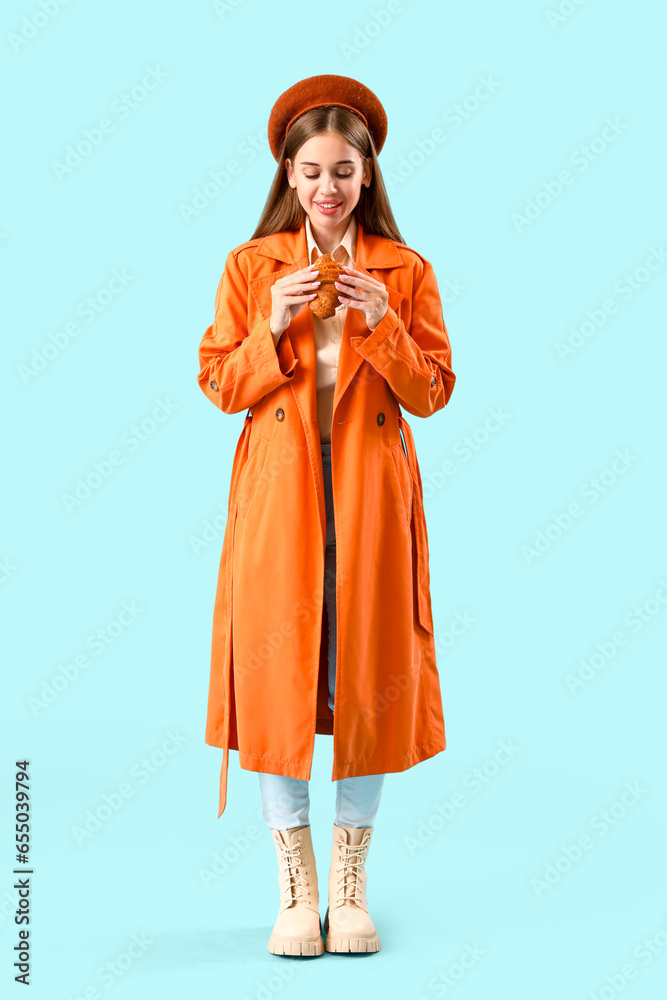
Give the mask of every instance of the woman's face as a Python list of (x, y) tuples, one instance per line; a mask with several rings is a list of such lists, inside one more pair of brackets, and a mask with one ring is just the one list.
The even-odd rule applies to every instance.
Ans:
[[(309, 138), (296, 153), (293, 163), (288, 157), (285, 162), (288, 180), (291, 187), (295, 188), (300, 202), (316, 230), (329, 229), (333, 232), (339, 230), (359, 201), (362, 184), (366, 187), (370, 186), (372, 162), (371, 158), (365, 158), (338, 133), (325, 133)], [(325, 207), (332, 204), (333, 208)]]

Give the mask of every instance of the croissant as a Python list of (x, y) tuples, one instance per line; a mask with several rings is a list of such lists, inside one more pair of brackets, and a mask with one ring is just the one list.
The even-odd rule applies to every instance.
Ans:
[(329, 253), (324, 253), (314, 261), (317, 266), (321, 283), (317, 290), (316, 297), (309, 301), (309, 306), (314, 315), (322, 319), (331, 318), (335, 313), (336, 308), (340, 303), (337, 290), (334, 283), (343, 271), (342, 265)]

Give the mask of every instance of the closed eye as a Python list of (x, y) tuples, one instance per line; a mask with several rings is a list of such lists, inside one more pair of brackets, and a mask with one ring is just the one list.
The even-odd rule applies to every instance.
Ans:
[[(338, 174), (334, 175), (341, 179), (345, 179), (350, 177), (352, 176), (351, 172), (346, 175), (341, 174), (337, 173)], [(320, 174), (316, 174), (312, 175), (303, 175), (308, 179), (313, 179), (317, 178)]]

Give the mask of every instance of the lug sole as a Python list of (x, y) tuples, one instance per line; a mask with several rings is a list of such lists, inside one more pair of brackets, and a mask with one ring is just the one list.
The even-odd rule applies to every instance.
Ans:
[(320, 935), (316, 940), (310, 940), (273, 937), (269, 940), (267, 947), (269, 952), (276, 955), (282, 955), (311, 957), (323, 954), (324, 950), (323, 942)]
[(323, 954), (324, 950), (322, 936), (322, 922), (319, 918), (320, 931), (316, 938), (295, 938), (283, 935), (272, 933), (267, 946), (268, 951), (273, 954), (279, 955), (302, 956), (317, 956)]
[(379, 936), (367, 939), (354, 938), (335, 937), (329, 933), (324, 944), (324, 950), (330, 953), (368, 953), (379, 952), (381, 947)]
[(330, 953), (368, 953), (379, 952), (381, 948), (381, 942), (378, 934), (367, 935), (347, 936), (339, 932), (334, 932), (329, 929), (329, 911), (327, 907), (323, 931), (325, 935), (324, 950)]

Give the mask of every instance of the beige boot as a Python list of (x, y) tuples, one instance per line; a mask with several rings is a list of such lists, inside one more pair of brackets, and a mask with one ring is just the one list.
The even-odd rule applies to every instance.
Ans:
[(314, 956), (323, 954), (316, 868), (311, 836), (311, 829), (309, 825), (285, 831), (272, 829), (271, 833), (275, 844), (279, 867), (279, 883), (281, 895), (279, 914), (268, 943), (269, 952), (279, 955), (293, 955)]
[(326, 936), (324, 947), (327, 952), (376, 952), (380, 950), (381, 944), (374, 924), (368, 912), (366, 897), (367, 872), (364, 868), (373, 828), (355, 828), (339, 827), (334, 824), (334, 830), (331, 866), (329, 876), (329, 905), (325, 916), (324, 929)]

